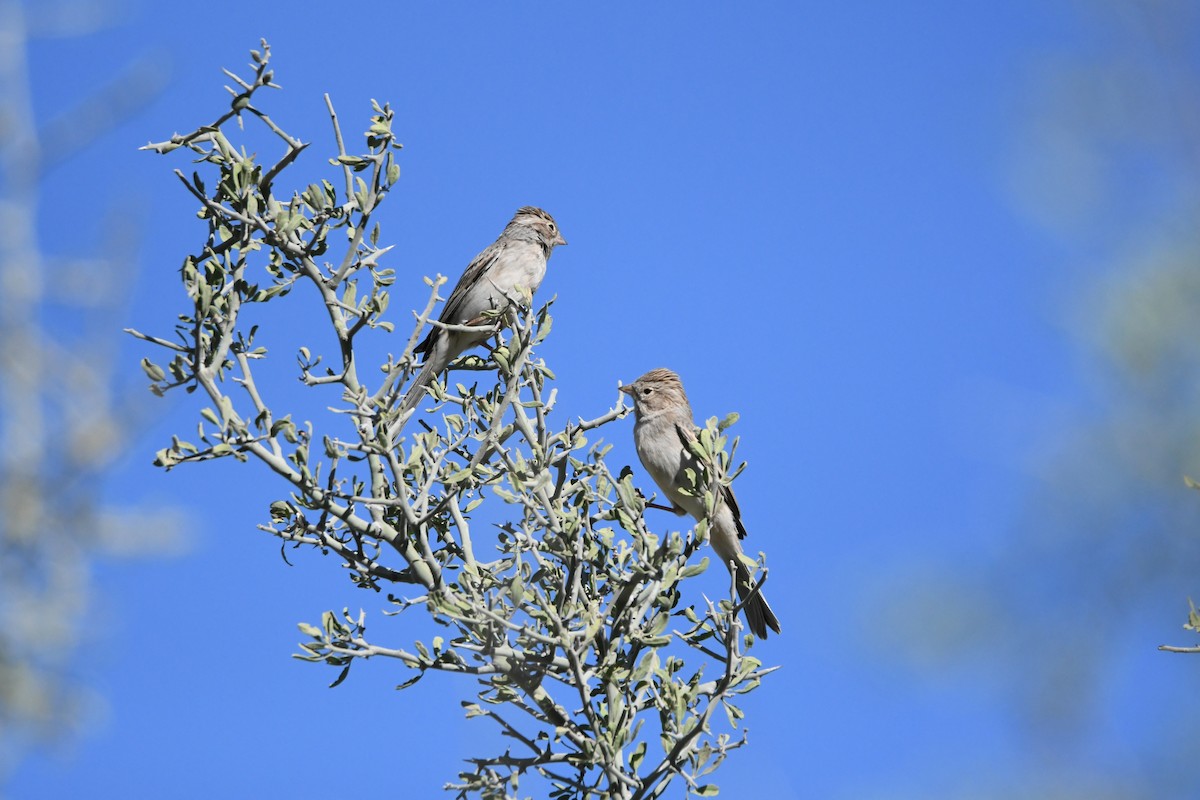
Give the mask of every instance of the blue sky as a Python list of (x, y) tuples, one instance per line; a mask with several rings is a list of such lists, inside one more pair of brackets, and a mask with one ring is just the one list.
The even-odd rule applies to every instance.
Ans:
[[(44, 246), (55, 252), (84, 253), (100, 227), (86, 212), (112, 202), (139, 222), (144, 238), (125, 325), (164, 333), (182, 304), (175, 269), (203, 232), (171, 169), (186, 163), (135, 149), (213, 119), (225, 103), (221, 66), (240, 71), (261, 36), (269, 40), (280, 91), (267, 98), (273, 119), (313, 146), (293, 172), (322, 175), (332, 146), (322, 93), (330, 94), (348, 136), (364, 129), (372, 97), (395, 107), (404, 175), (380, 215), (400, 279), (391, 301), (398, 320), (424, 298), (423, 274), (455, 276), (524, 203), (551, 210), (571, 245), (555, 252), (541, 296), (557, 295), (554, 333), (540, 351), (559, 376), (560, 408), (572, 416), (600, 414), (616, 399), (616, 386), (660, 365), (680, 372), (699, 418), (738, 411), (744, 473), (736, 485), (755, 549), (768, 552), (770, 598), (785, 628), (755, 653), (784, 667), (745, 703), (752, 743), (716, 774), (725, 798), (928, 797), (970, 784), (968, 775), (1017, 775), (1034, 759), (995, 676), (1012, 665), (978, 665), (978, 672), (927, 673), (879, 645), (889, 594), (931, 561), (985, 569), (1020, 519), (1022, 500), (1036, 488), (1028, 463), (1059, 419), (1086, 394), (1060, 311), (1081, 274), (1074, 253), (1031, 220), (1012, 189), (1044, 60), (1107, 46), (1070, 3), (811, 4), (402, 4), (375, 8), (209, 2), (200, 7), (148, 2), (130, 5), (120, 24), (86, 39), (36, 41), (29, 52), (38, 117), (48, 118), (140, 56), (167, 81), (162, 95), (48, 176), (43, 211), (72, 208), (82, 221), (63, 238), (47, 223)], [(286, 567), (273, 540), (254, 529), (276, 489), (262, 471), (225, 462), (161, 474), (149, 462), (173, 431), (193, 431), (196, 408), (183, 394), (160, 402), (137, 395), (147, 424), (107, 486), (113, 502), (173, 504), (188, 518), (187, 552), (174, 558), (98, 562), (99, 607), (77, 670), (102, 699), (85, 733), (65, 747), (33, 756), (14, 774), (11, 796), (319, 797), (352, 776), (381, 794), (433, 798), (466, 756), (497, 741), (485, 723), (463, 721), (458, 702), (472, 687), (436, 677), (405, 693), (391, 689), (408, 675), (393, 663), (362, 663), (338, 689), (325, 688), (334, 672), (292, 660), (299, 623), (346, 604), (381, 616), (377, 599), (352, 590), (333, 561), (302, 553)], [(1077, 766), (1101, 772), (1137, 762), (1137, 703), (1125, 697), (1111, 736), (1081, 748)], [(1123, 680), (1178, 685), (1190, 664), (1140, 659)], [(635, 463), (629, 421), (611, 429), (614, 463)], [(1180, 607), (1162, 607), (1152, 644), (1179, 638)], [(137, 382), (142, 348), (124, 341), (126, 375)], [(719, 592), (716, 574), (697, 581), (699, 591)]]

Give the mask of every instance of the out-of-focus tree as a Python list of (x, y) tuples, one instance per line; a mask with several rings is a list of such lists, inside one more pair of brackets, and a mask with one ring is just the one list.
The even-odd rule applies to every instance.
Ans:
[[(892, 606), (896, 642), (929, 670), (978, 670), (980, 691), (1002, 691), (1013, 711), (1025, 770), (965, 780), (955, 797), (1151, 798), (1200, 796), (1200, 774), (1193, 769), (1197, 731), (1193, 684), (1160, 694), (1128, 665), (1161, 642), (1146, 631), (1186, 609), (1186, 597), (1200, 592), (1200, 504), (1183, 479), (1200, 471), (1200, 64), (1200, 7), (1191, 2), (1165, 1), (1075, 4), (1081, 44), (1076, 49), (1042, 54), (1031, 63), (1012, 176), (1018, 206), (1062, 256), (1063, 328), (1074, 341), (1087, 397), (1070, 408), (1046, 408), (1062, 424), (1033, 458), (1031, 491), (997, 557), (968, 570), (960, 564), (932, 567)], [(1117, 747), (1123, 758), (1104, 757)], [(1113, 724), (1122, 731), (1113, 745)]]
[(72, 668), (93, 602), (88, 565), (98, 553), (120, 557), (152, 552), (169, 544), (177, 528), (172, 513), (116, 507), (104, 501), (105, 472), (126, 447), (130, 416), (114, 367), (118, 341), (118, 320), (129, 282), (135, 237), (127, 209), (107, 220), (107, 237), (84, 254), (48, 251), (38, 240), (38, 212), (54, 215), (58, 226), (101, 205), (103, 186), (81, 186), (76, 207), (46, 208), (39, 190), (46, 172), (81, 152), (98, 135), (147, 100), (161, 82), (158, 71), (136, 61), (106, 89), (80, 99), (77, 107), (60, 109), (55, 117), (39, 123), (33, 111), (26, 47), (37, 36), (87, 35), (109, 20), (91, 3), (40, 2), (29, 6), (17, 0), (0, 0), (0, 784), (28, 747), (55, 739), (79, 726), (92, 699)]

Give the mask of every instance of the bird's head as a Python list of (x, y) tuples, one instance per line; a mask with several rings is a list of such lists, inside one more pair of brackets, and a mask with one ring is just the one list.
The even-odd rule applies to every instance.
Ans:
[(508, 229), (519, 228), (532, 234), (539, 240), (546, 249), (548, 256), (555, 246), (567, 244), (552, 216), (541, 208), (526, 206), (518, 210), (509, 224)]
[(634, 403), (635, 414), (640, 418), (653, 413), (677, 407), (690, 409), (686, 395), (678, 375), (669, 369), (659, 368), (646, 373), (630, 384), (621, 387), (621, 391), (629, 395)]

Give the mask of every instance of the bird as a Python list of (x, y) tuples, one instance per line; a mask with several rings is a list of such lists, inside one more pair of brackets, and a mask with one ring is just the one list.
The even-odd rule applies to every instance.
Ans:
[(449, 325), (479, 325), (479, 333), (435, 326), (413, 352), (425, 355), (422, 368), (408, 389), (400, 405), (400, 413), (402, 417), (414, 408), (424, 395), (427, 384), (462, 352), (485, 341), (494, 331), (494, 326), (486, 323), (483, 312), (500, 308), (519, 299), (521, 287), (533, 292), (538, 288), (546, 273), (547, 261), (556, 246), (567, 244), (552, 216), (540, 208), (526, 206), (519, 208), (498, 238), (469, 263), (450, 295), (439, 318), (440, 322)]
[[(671, 502), (673, 511), (678, 514), (688, 513), (699, 522), (707, 517), (703, 497), (683, 493), (688, 485), (685, 470), (692, 469), (696, 475), (701, 474), (701, 463), (684, 442), (696, 441), (696, 428), (692, 411), (679, 376), (669, 369), (659, 368), (648, 372), (620, 390), (633, 399), (635, 416), (634, 439), (639, 459), (656, 484)], [(735, 577), (738, 594), (744, 602), (752, 589), (751, 577), (740, 541), (747, 535), (735, 496), (729, 486), (721, 486), (709, 524), (709, 540), (715, 551)], [(759, 639), (766, 639), (768, 627), (778, 634), (781, 630), (779, 621), (761, 592), (744, 605), (746, 619), (750, 629)]]

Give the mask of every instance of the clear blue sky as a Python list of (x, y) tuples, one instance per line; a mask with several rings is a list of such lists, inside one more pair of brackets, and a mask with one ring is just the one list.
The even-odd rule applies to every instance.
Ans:
[[(1032, 481), (1024, 463), (1050, 421), (1026, 412), (1044, 399), (1070, 404), (1082, 391), (1056, 314), (1066, 280), (1061, 251), (1020, 212), (1010, 186), (1041, 58), (1097, 46), (1069, 3), (397, 4), (133, 3), (123, 24), (87, 39), (38, 41), (30, 53), (40, 117), (99, 85), (139, 53), (168, 74), (165, 93), (48, 179), (45, 210), (117, 199), (145, 232), (127, 324), (163, 333), (181, 306), (176, 267), (202, 234), (191, 203), (170, 171), (187, 163), (135, 149), (210, 120), (226, 103), (220, 67), (241, 69), (261, 36), (270, 40), (280, 92), (268, 98), (273, 119), (313, 145), (294, 172), (315, 174), (332, 148), (322, 94), (330, 93), (348, 136), (363, 130), (372, 97), (395, 107), (404, 176), (380, 216), (400, 279), (391, 302), (398, 319), (424, 297), (422, 274), (457, 274), (524, 203), (551, 210), (571, 245), (554, 253), (542, 294), (557, 294), (554, 334), (541, 351), (560, 377), (560, 408), (574, 416), (600, 413), (616, 399), (615, 386), (659, 365), (680, 372), (699, 418), (737, 410), (746, 471), (736, 485), (755, 549), (768, 552), (771, 600), (786, 629), (755, 652), (783, 668), (745, 703), (752, 743), (716, 774), (725, 798), (829, 798), (933, 796), (976, 772), (1002, 775), (1029, 760), (1002, 695), (969, 674), (938, 681), (876, 646), (882, 586), (929, 556), (978, 564), (1000, 546)], [(253, 529), (277, 489), (261, 470), (224, 463), (160, 473), (149, 462), (171, 432), (194, 430), (192, 399), (146, 400), (148, 429), (112, 476), (112, 500), (176, 504), (189, 519), (189, 550), (178, 558), (98, 563), (100, 606), (78, 669), (104, 700), (86, 732), (65, 749), (33, 757), (15, 773), (12, 797), (325, 797), (356, 780), (374, 796), (437, 797), (464, 757), (497, 741), (488, 723), (463, 721), (458, 702), (473, 687), (435, 676), (407, 693), (392, 690), (408, 673), (389, 662), (361, 663), (342, 687), (326, 689), (335, 672), (292, 660), (299, 621), (314, 621), (325, 608), (366, 607), (381, 635), (404, 635), (382, 621), (379, 598), (352, 590), (333, 560), (301, 553), (286, 567), (274, 540)], [(84, 248), (97, 225), (45, 245), (66, 252)], [(630, 422), (623, 423), (612, 459), (634, 464)], [(1150, 664), (1144, 679), (1171, 681), (1181, 667)], [(1176, 638), (1179, 607), (1162, 611), (1163, 639)], [(129, 377), (148, 351), (125, 341)], [(1100, 771), (1103, 745), (1079, 756)], [(695, 588), (719, 592), (715, 573)]]

